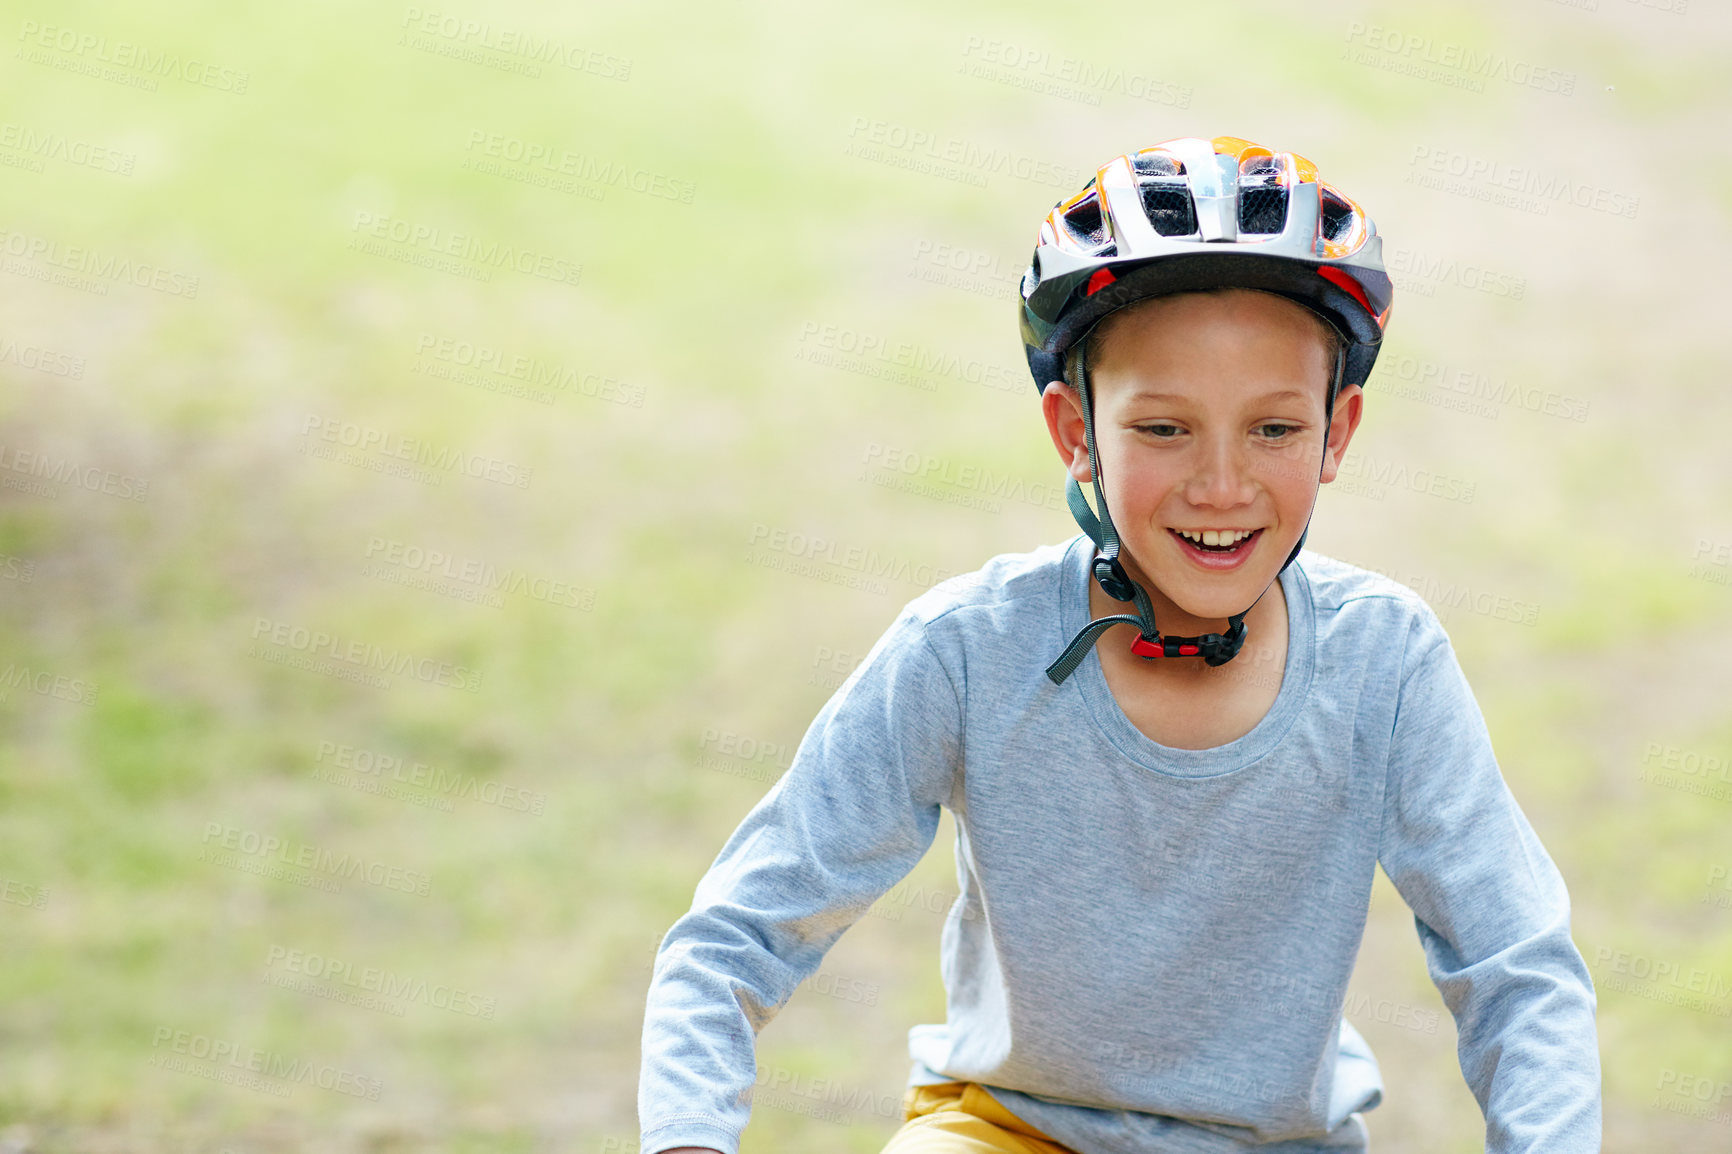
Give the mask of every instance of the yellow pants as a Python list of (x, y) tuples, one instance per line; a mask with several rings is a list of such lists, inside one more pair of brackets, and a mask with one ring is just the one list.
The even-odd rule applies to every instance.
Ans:
[(950, 1082), (906, 1088), (903, 1102), (905, 1121), (884, 1149), (883, 1154), (1076, 1154), (1069, 1147), (1063, 1146), (1005, 1109), (978, 1084), (970, 1082)]

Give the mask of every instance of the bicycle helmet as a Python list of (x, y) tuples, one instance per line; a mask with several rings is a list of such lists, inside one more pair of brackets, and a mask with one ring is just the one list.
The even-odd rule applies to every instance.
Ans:
[[(1377, 357), (1394, 296), (1374, 224), (1357, 202), (1319, 178), (1315, 164), (1300, 155), (1226, 137), (1175, 139), (1111, 159), (1079, 193), (1056, 204), (1041, 225), (1036, 248), (1020, 287), (1020, 325), (1029, 366), (1039, 392), (1061, 378), (1077, 391), (1082, 403), (1098, 516), (1072, 477), (1066, 499), (1078, 524), (1098, 546), (1091, 572), (1109, 597), (1135, 603), (1137, 615), (1122, 614), (1090, 621), (1046, 672), (1061, 685), (1107, 628), (1123, 622), (1139, 626), (1132, 652), (1142, 657), (1202, 656), (1211, 667), (1232, 660), (1244, 643), (1246, 610), (1230, 617), (1227, 633), (1187, 638), (1161, 637), (1145, 590), (1129, 578), (1119, 559), (1120, 545), (1102, 490), (1084, 351), (1089, 332), (1109, 314), (1150, 297), (1230, 287), (1254, 289), (1285, 296), (1320, 316), (1341, 337), (1326, 403), (1325, 445), (1336, 395), (1345, 384), (1365, 384)], [(1277, 574), (1293, 563), (1304, 543), (1308, 525)]]

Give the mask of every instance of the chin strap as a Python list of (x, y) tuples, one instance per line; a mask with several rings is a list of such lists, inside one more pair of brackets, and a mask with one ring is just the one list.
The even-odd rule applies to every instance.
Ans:
[[(1229, 616), (1227, 632), (1182, 638), (1164, 637), (1158, 632), (1151, 603), (1146, 591), (1129, 577), (1120, 560), (1121, 543), (1113, 525), (1103, 491), (1084, 353), (1087, 334), (1072, 345), (1067, 374), (1082, 403), (1093, 485), (1099, 516), (1092, 510), (1074, 477), (1067, 482), (1067, 503), (1077, 524), (1096, 546), (1097, 552), (1091, 566), (1092, 575), (1109, 598), (1135, 603), (1136, 615), (1118, 614), (1090, 621), (1045, 672), (1055, 684), (1063, 684), (1107, 630), (1121, 623), (1137, 626), (1140, 634), (1131, 645), (1132, 653), (1143, 658), (1201, 656), (1209, 667), (1223, 665), (1239, 653), (1247, 633), (1244, 618), (1267, 591), (1268, 585), (1245, 611)], [(1345, 368), (1345, 343), (1339, 343), (1334, 373), (1326, 403), (1325, 455), (1334, 404)], [(1275, 579), (1297, 558), (1308, 532), (1309, 516), (1306, 526)]]

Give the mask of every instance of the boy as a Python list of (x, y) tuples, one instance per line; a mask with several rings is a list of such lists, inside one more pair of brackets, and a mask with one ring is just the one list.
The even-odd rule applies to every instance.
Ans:
[[(1376, 1059), (1341, 1013), (1379, 862), (1413, 911), (1431, 976), (1458, 1024), (1460, 1066), (1485, 1115), (1487, 1151), (1590, 1154), (1600, 1148), (1600, 1086), (1592, 982), (1570, 935), (1566, 886), (1502, 780), (1477, 706), (1435, 613), (1396, 582), (1301, 549), (1318, 485), (1334, 478), (1358, 420), (1392, 296), (1372, 221), (1301, 157), (1225, 137), (1175, 140), (1117, 158), (1047, 218), (1022, 289), (1024, 343), (1082, 533), (1067, 544), (1003, 556), (912, 601), (811, 725), (787, 773), (740, 823), (662, 943), (648, 995), (639, 1096), (641, 1151), (737, 1151), (753, 1088), (755, 1037), (848, 926), (921, 859), (946, 807), (956, 816), (959, 895), (942, 928), (948, 1022), (913, 1026), (904, 1120), (885, 1154), (1210, 1154), (1367, 1149), (1363, 1113), (1382, 1099)], [(1248, 637), (1279, 678), (1233, 669)]]

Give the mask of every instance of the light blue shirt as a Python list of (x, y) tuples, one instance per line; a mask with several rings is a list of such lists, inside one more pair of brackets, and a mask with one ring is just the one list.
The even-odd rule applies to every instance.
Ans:
[(1379, 862), (1413, 912), (1430, 973), (1458, 1026), (1460, 1067), (1485, 1116), (1489, 1154), (1595, 1154), (1601, 1143), (1601, 1098), (1594, 987), (1570, 933), (1566, 884), (1502, 779), (1480, 711), (1438, 618), (1414, 592), (1391, 580), (1306, 550), (1282, 575), (1290, 637), (1277, 700), (1242, 738), (1206, 750), (1165, 747), (1136, 729), (1117, 706), (1093, 652), (1060, 687), (1043, 670), (1087, 621), (1089, 542), (1081, 534), (1067, 543), (999, 557), (912, 600), (811, 724), (789, 768), (732, 833), (658, 951), (644, 1021), (639, 1099), (641, 1154), (694, 1145), (736, 1154), (756, 1075), (755, 1038), (843, 932), (922, 859), (946, 808), (955, 816), (958, 892), (940, 936), (948, 1019), (909, 1030), (910, 1084), (974, 1080), (1014, 1114), (1081, 1154), (1224, 1154), (1366, 1149), (1363, 1116), (1383, 1095), (1375, 1056), (1342, 1012)]

